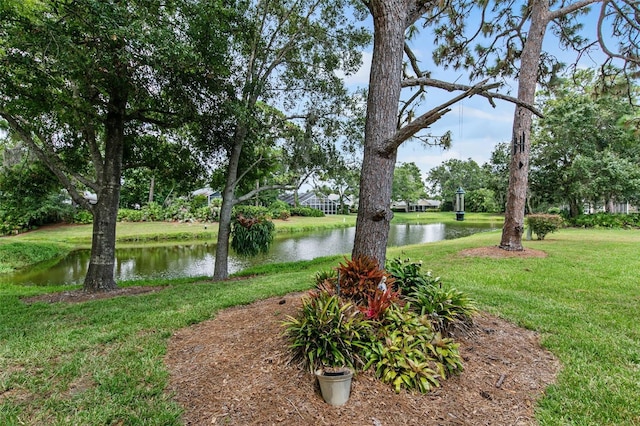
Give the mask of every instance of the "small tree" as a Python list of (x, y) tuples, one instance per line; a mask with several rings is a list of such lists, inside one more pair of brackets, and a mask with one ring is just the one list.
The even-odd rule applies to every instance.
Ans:
[(403, 200), (405, 203), (405, 211), (409, 212), (411, 202), (415, 202), (421, 198), (426, 196), (425, 186), (421, 175), (421, 171), (413, 161), (408, 163), (403, 163), (394, 169), (394, 177), (392, 189), (392, 198), (395, 200)]

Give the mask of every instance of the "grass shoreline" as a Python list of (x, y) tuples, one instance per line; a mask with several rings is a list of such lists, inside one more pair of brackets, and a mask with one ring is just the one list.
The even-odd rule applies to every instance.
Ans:
[[(50, 261), (64, 257), (71, 251), (79, 249), (87, 249), (91, 248), (92, 224), (84, 225), (73, 224), (47, 226), (36, 230), (14, 236), (0, 237), (0, 274), (22, 269), (44, 261)], [(116, 246), (121, 247), (128, 247), (132, 248), (154, 244), (160, 245), (191, 241), (215, 241), (219, 223), (180, 222), (118, 222), (116, 233)], [(321, 218), (293, 216), (287, 220), (274, 220), (277, 235), (327, 229), (333, 229), (356, 226), (356, 215), (331, 215)], [(488, 214), (467, 214), (467, 222), (456, 222), (454, 213), (429, 212), (423, 213), (396, 213), (392, 223), (412, 223), (416, 224), (435, 223), (455, 223), (459, 225), (485, 223), (502, 223), (503, 216)]]
[[(272, 265), (245, 271), (248, 279), (215, 283), (196, 279), (131, 282), (125, 285), (165, 285), (166, 289), (158, 293), (75, 304), (23, 304), (21, 297), (63, 290), (59, 287), (0, 286), (0, 424), (180, 424), (180, 409), (165, 392), (168, 373), (162, 360), (168, 340), (175, 330), (212, 318), (220, 309), (310, 288), (316, 271), (335, 267), (341, 259), (337, 256), (306, 262)], [(548, 257), (499, 259), (465, 257), (459, 254), (463, 249), (498, 245), (500, 232), (482, 233), (459, 239), (389, 249), (388, 256), (423, 260), (424, 268), (443, 278), (442, 282), (464, 291), (476, 300), (482, 309), (540, 333), (543, 345), (561, 360), (563, 367), (556, 384), (550, 386), (535, 408), (540, 425), (640, 425), (640, 407), (637, 397), (640, 386), (640, 272), (640, 230), (605, 230), (564, 229), (539, 241), (524, 241), (525, 247), (546, 251)]]

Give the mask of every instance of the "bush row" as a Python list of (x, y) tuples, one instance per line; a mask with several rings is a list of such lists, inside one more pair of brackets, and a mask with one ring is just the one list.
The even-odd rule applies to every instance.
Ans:
[(640, 213), (626, 214), (596, 213), (598, 214), (585, 214), (569, 220), (569, 222), (572, 226), (584, 228), (640, 228)]

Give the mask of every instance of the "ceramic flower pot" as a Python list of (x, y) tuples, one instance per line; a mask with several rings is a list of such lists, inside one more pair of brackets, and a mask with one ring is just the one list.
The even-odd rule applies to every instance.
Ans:
[(345, 369), (329, 370), (317, 370), (315, 374), (319, 382), (322, 396), (325, 401), (331, 405), (336, 406), (340, 406), (345, 404), (349, 398), (353, 373), (350, 369), (344, 368)]

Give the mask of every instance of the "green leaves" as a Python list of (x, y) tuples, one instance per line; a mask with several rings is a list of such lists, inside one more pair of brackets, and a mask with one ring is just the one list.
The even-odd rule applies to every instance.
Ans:
[(376, 376), (386, 383), (391, 383), (395, 391), (399, 392), (403, 389), (414, 389), (424, 393), (439, 385), (440, 379), (444, 379), (451, 374), (462, 372), (462, 366), (457, 344), (453, 343), (453, 339), (443, 339), (439, 333), (434, 333), (428, 320), (413, 311), (407, 305), (403, 308), (394, 305), (386, 311), (378, 331), (379, 340), (370, 346), (365, 353), (368, 361), (365, 368), (374, 367)]
[(232, 235), (231, 246), (238, 254), (246, 256), (255, 256), (260, 253), (267, 253), (274, 237), (275, 225), (264, 216), (256, 217), (246, 217), (241, 214), (238, 214), (232, 224), (231, 237)]
[(366, 346), (370, 335), (371, 324), (367, 321), (363, 321), (357, 310), (349, 303), (344, 303), (337, 297), (325, 292), (319, 292), (303, 299), (303, 306), (297, 317), (289, 317), (283, 324), (285, 328), (285, 334), (290, 340), (293, 360), (300, 362), (312, 372), (319, 368), (325, 367), (346, 366), (356, 369), (364, 365), (360, 355), (362, 348)]

